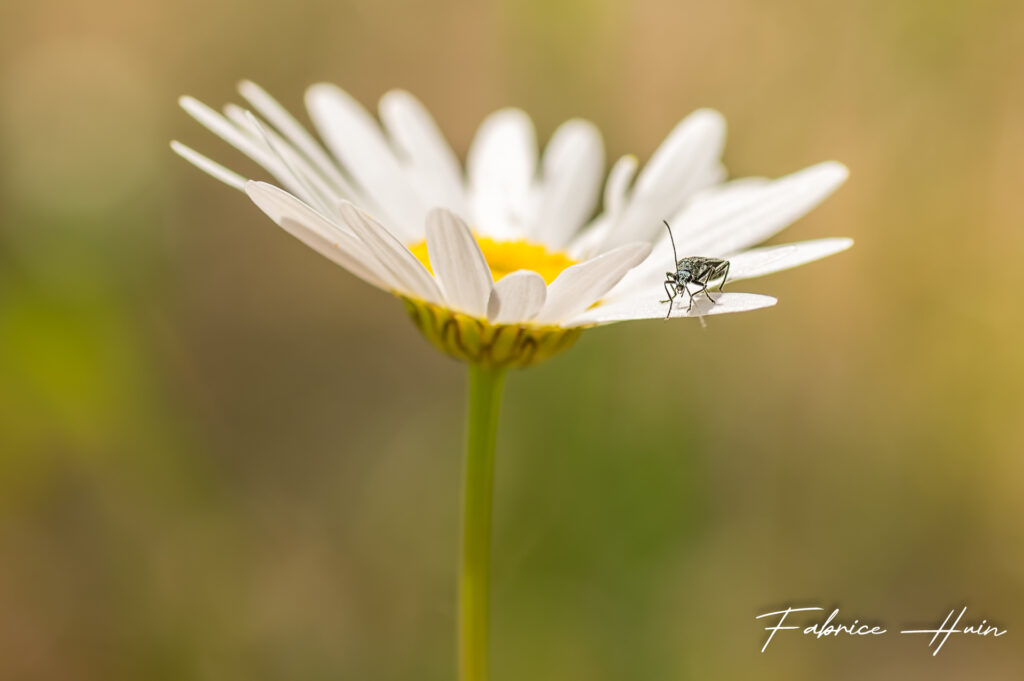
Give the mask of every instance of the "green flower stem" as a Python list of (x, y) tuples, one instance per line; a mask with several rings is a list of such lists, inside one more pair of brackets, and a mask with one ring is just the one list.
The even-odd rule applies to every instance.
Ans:
[(458, 625), (458, 660), (460, 681), (486, 681), (488, 668), (489, 581), (494, 457), (501, 396), (506, 372), (505, 368), (490, 368), (470, 363), (467, 449), (464, 470), (461, 562), (458, 583), (459, 616)]

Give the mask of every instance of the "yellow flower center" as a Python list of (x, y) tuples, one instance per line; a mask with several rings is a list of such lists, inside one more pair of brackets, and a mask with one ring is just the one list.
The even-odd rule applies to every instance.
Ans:
[[(474, 236), (491, 270), (493, 278), (496, 282), (506, 275), (518, 270), (525, 269), (536, 272), (549, 284), (566, 268), (577, 263), (562, 251), (549, 251), (545, 246), (524, 240), (506, 241), (497, 241), (488, 237)], [(423, 241), (410, 246), (410, 250), (425, 267), (433, 274), (429, 260), (426, 242)]]
[[(495, 368), (525, 367), (539, 363), (570, 347), (583, 331), (582, 327), (566, 328), (553, 325), (519, 324), (497, 324), (421, 300), (400, 296), (405, 303), (407, 312), (428, 341), (443, 352), (468, 363)], [(501, 241), (474, 235), (496, 281), (513, 272), (524, 269), (536, 272), (549, 284), (566, 268), (577, 263), (564, 252), (550, 251), (544, 246), (523, 240)], [(417, 259), (433, 274), (425, 240), (408, 247)]]

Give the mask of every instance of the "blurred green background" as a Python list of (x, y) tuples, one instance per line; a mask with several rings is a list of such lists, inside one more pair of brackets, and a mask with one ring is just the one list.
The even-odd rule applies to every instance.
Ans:
[[(43, 0), (0, 8), (0, 678), (20, 680), (453, 679), (453, 600), (465, 370), (421, 340), (396, 301), (351, 277), (280, 231), (244, 198), (178, 160), (166, 145), (174, 137), (249, 175), (263, 175), (177, 109), (176, 96), (189, 93), (215, 106), (233, 99), (236, 80), (251, 77), (300, 114), (303, 88), (320, 80), (335, 81), (370, 107), (387, 88), (407, 87), (426, 103), (462, 157), (482, 116), (503, 105), (521, 105), (534, 116), (542, 140), (567, 117), (584, 116), (603, 129), (609, 158), (633, 151), (645, 160), (675, 122), (699, 106), (717, 107), (731, 124), (725, 160), (732, 176), (779, 175), (833, 157), (851, 167), (849, 183), (780, 240), (851, 235), (858, 243), (848, 254), (739, 287), (779, 297), (776, 309), (694, 323), (637, 323), (589, 331), (570, 353), (509, 379), (498, 454), (493, 627), (493, 679), (1019, 679), (1024, 668), (1024, 305), (1024, 50), (1024, 5), (1018, 2), (601, 1), (545, 2), (155, 2)], [(933, 659), (923, 637), (815, 641), (783, 632), (763, 656), (760, 614), (780, 604), (839, 606), (843, 616), (900, 627), (938, 623), (955, 606), (1010, 629), (1002, 639), (953, 640)]]

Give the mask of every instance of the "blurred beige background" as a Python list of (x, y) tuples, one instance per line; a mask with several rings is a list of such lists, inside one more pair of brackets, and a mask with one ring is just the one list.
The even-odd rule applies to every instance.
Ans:
[[(1024, 353), (1024, 201), (1024, 6), (1017, 2), (658, 2), (325, 3), (44, 1), (0, 8), (0, 678), (52, 680), (449, 679), (453, 677), (453, 589), (464, 370), (419, 339), (397, 302), (359, 282), (275, 228), (248, 201), (180, 161), (166, 145), (174, 137), (249, 175), (259, 172), (176, 108), (184, 92), (216, 105), (235, 99), (235, 82), (251, 77), (299, 113), (303, 88), (319, 79), (337, 82), (370, 107), (389, 87), (409, 88), (427, 104), (461, 156), (484, 114), (514, 104), (533, 114), (542, 140), (566, 117), (586, 116), (604, 130), (609, 158), (633, 151), (645, 159), (677, 120), (701, 105), (721, 109), (731, 125), (725, 160), (732, 175), (778, 175), (833, 157), (851, 167), (849, 183), (781, 239), (852, 236), (856, 248), (828, 261), (743, 285), (781, 299), (774, 309), (695, 323), (639, 323), (589, 331), (569, 354), (510, 378), (497, 457), (493, 679), (1018, 679), (1024, 669)], [(816, 641), (781, 634), (763, 656), (759, 614), (781, 603), (838, 605), (844, 615), (900, 627), (935, 623), (960, 604), (1010, 630), (1002, 639), (955, 640), (933, 659), (923, 637)]]

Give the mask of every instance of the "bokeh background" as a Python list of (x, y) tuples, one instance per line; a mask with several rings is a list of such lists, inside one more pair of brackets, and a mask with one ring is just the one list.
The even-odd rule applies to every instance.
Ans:
[[(465, 371), (421, 340), (396, 301), (353, 278), (275, 228), (247, 200), (180, 161), (166, 146), (175, 137), (251, 176), (260, 172), (178, 110), (175, 99), (186, 92), (215, 105), (236, 100), (235, 82), (252, 77), (297, 113), (307, 84), (336, 81), (370, 107), (390, 87), (406, 87), (424, 100), (462, 157), (482, 116), (514, 104), (533, 114), (542, 141), (568, 116), (588, 117), (604, 130), (609, 159), (631, 151), (645, 159), (679, 118), (701, 105), (721, 109), (731, 125), (725, 160), (733, 176), (780, 175), (832, 157), (848, 164), (852, 178), (834, 197), (786, 231), (782, 240), (851, 235), (858, 245), (833, 259), (743, 285), (781, 299), (772, 310), (692, 322), (628, 324), (588, 332), (570, 353), (509, 379), (498, 454), (494, 558), (494, 679), (1019, 679), (1024, 668), (1024, 266), (1024, 4), (1008, 1), (811, 1), (321, 2), (43, 0), (0, 8), (0, 678), (16, 680), (453, 679), (453, 603)], [(843, 618), (879, 621), (890, 629), (938, 623), (955, 606), (1010, 629), (1002, 639), (953, 640), (933, 659), (923, 637), (815, 641), (782, 633), (763, 656), (759, 614), (782, 604), (840, 606)]]

